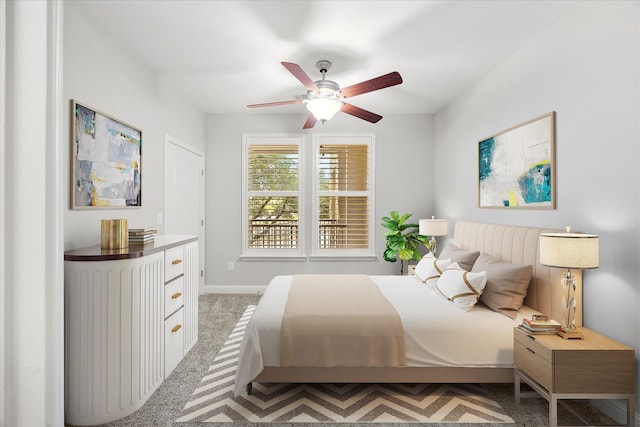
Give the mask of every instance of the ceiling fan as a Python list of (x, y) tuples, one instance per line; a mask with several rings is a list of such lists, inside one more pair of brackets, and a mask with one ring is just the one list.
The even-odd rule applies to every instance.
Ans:
[(315, 63), (323, 78), (314, 82), (298, 64), (287, 62), (280, 63), (301, 82), (308, 91), (305, 95), (296, 95), (293, 100), (246, 105), (250, 108), (265, 107), (294, 104), (304, 104), (310, 113), (302, 129), (313, 128), (319, 119), (323, 123), (332, 118), (338, 110), (372, 123), (376, 123), (381, 120), (382, 116), (347, 103), (343, 100), (362, 94), (397, 85), (403, 82), (402, 78), (398, 72), (393, 72), (356, 84), (341, 89), (336, 82), (326, 79), (325, 75), (331, 66), (331, 62), (327, 60), (321, 60)]

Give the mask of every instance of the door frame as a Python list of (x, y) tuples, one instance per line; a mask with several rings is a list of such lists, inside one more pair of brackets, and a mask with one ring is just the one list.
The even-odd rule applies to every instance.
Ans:
[(202, 171), (200, 176), (199, 189), (199, 195), (198, 199), (200, 202), (198, 207), (201, 217), (200, 225), (198, 234), (199, 242), (198, 248), (199, 258), (199, 273), (198, 288), (199, 294), (204, 294), (205, 284), (205, 274), (204, 270), (205, 262), (205, 178), (205, 153), (196, 148), (182, 142), (178, 139), (169, 134), (165, 134), (164, 167), (164, 205), (163, 209), (166, 215), (168, 203), (169, 203), (167, 192), (167, 173), (169, 163), (167, 153), (167, 148), (169, 144), (173, 145), (190, 152), (200, 157), (200, 166)]

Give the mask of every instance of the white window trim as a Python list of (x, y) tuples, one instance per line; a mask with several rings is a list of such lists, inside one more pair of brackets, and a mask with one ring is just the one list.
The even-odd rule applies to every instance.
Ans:
[[(378, 259), (375, 250), (375, 153), (375, 133), (331, 133), (329, 134), (312, 134), (312, 141), (313, 150), (312, 193), (312, 244), (310, 259), (332, 261), (338, 260), (351, 261), (370, 261)], [(323, 143), (329, 143), (334, 144), (368, 144), (369, 186), (368, 194), (369, 208), (369, 247), (365, 249), (319, 249), (319, 230), (317, 226), (319, 219), (318, 199), (320, 194), (318, 175), (319, 161), (319, 146)], [(363, 192), (354, 192), (354, 195), (359, 195)]]
[[(285, 261), (300, 260), (306, 260), (305, 227), (305, 206), (306, 202), (304, 196), (305, 184), (304, 179), (306, 167), (305, 154), (305, 134), (242, 134), (242, 141), (242, 252), (240, 258), (247, 261), (254, 261), (258, 260), (273, 261), (280, 260)], [(247, 220), (248, 206), (248, 145), (298, 145), (299, 165), (298, 171), (299, 187), (297, 194), (299, 198), (298, 248), (292, 249), (257, 249), (248, 247), (248, 224)]]

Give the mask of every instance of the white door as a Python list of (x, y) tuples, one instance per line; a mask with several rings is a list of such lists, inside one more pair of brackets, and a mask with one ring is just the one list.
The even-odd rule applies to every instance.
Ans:
[(165, 213), (164, 226), (165, 234), (187, 234), (199, 236), (199, 294), (204, 293), (204, 255), (205, 251), (204, 234), (204, 181), (204, 154), (193, 148), (181, 143), (171, 136), (165, 135)]

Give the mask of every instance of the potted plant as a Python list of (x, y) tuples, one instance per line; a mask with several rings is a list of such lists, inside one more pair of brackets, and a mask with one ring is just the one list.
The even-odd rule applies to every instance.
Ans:
[(428, 237), (418, 234), (419, 230), (418, 224), (410, 223), (406, 222), (413, 214), (405, 214), (401, 215), (396, 211), (391, 211), (389, 217), (386, 216), (382, 218), (382, 226), (389, 230), (384, 233), (386, 240), (386, 248), (383, 255), (384, 260), (390, 262), (396, 262), (399, 257), (400, 261), (400, 275), (404, 274), (404, 261), (408, 261), (413, 260), (417, 261), (421, 259), (421, 254), (419, 250), (419, 243), (424, 244), (426, 248), (430, 250)]

